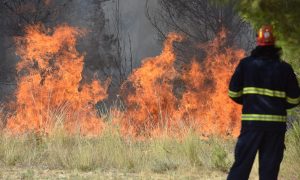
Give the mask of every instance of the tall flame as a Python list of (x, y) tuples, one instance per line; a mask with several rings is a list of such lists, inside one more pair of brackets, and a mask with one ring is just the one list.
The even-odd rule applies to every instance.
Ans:
[[(184, 40), (184, 36), (174, 33), (170, 33), (165, 41), (162, 53), (155, 57), (143, 60), (141, 67), (135, 70), (121, 87), (121, 94), (127, 108), (124, 113), (116, 109), (112, 111), (116, 115), (114, 123), (120, 126), (123, 134), (137, 137), (160, 136), (165, 132), (169, 135), (182, 136), (192, 129), (205, 137), (210, 135), (237, 136), (240, 128), (239, 119), (241, 108), (232, 102), (227, 95), (229, 79), (235, 67), (244, 54), (242, 50), (225, 47), (226, 32), (222, 31), (216, 39), (208, 43), (199, 45), (198, 49), (206, 52), (205, 58), (200, 60), (193, 58), (187, 66), (179, 69), (176, 63), (177, 58), (173, 46), (174, 42), (180, 42)], [(57, 121), (62, 120), (66, 130), (71, 133), (78, 133), (86, 135), (94, 135), (100, 133), (104, 125), (103, 121), (97, 115), (94, 108), (95, 104), (107, 97), (108, 80), (102, 85), (94, 79), (91, 83), (83, 83), (82, 76), (84, 57), (76, 49), (77, 38), (84, 35), (84, 31), (65, 25), (58, 26), (54, 29), (48, 29), (41, 25), (28, 26), (25, 31), (25, 36), (16, 38), (17, 54), (20, 58), (17, 68), (17, 72), (20, 76), (16, 93), (16, 113), (8, 119), (7, 129), (16, 134), (30, 131), (47, 133), (51, 132)], [(183, 83), (184, 88), (180, 95), (176, 94), (176, 80)]]
[(40, 132), (41, 131), (46, 133), (50, 132), (56, 122), (52, 121), (63, 115), (65, 129), (72, 133), (79, 132), (82, 134), (99, 134), (103, 125), (102, 121), (98, 118), (94, 109), (95, 104), (107, 96), (106, 92), (108, 85), (108, 81), (102, 86), (98, 81), (94, 80), (88, 84), (79, 83), (82, 81), (82, 73), (84, 62), (84, 57), (76, 49), (76, 45), (77, 37), (85, 34), (81, 30), (65, 25), (58, 26), (53, 30), (44, 28), (42, 25), (28, 26), (25, 31), (25, 37), (16, 37), (17, 51), (17, 55), (21, 58), (17, 66), (17, 71), (20, 76), (16, 93), (16, 114), (8, 119), (7, 128), (13, 133), (22, 133), (28, 131)]
[[(122, 91), (125, 91), (126, 95), (125, 103), (128, 107), (125, 119), (120, 122), (126, 131), (139, 135), (150, 135), (150, 129), (152, 130), (159, 127), (163, 129), (170, 117), (176, 110), (176, 98), (172, 91), (172, 80), (178, 75), (173, 65), (176, 57), (173, 51), (173, 47), (172, 45), (174, 41), (182, 41), (183, 37), (174, 33), (170, 33), (164, 45), (163, 53), (157, 57), (145, 59), (142, 64), (142, 67), (134, 71), (129, 77), (127, 83), (123, 84)], [(128, 84), (134, 87), (128, 90)]]
[[(214, 135), (229, 136), (237, 136), (240, 128), (239, 117), (241, 108), (233, 103), (227, 96), (227, 90), (230, 76), (233, 72), (235, 66), (244, 55), (244, 51), (227, 48), (223, 48), (226, 36), (225, 30), (216, 39), (199, 47), (206, 51), (206, 58), (200, 63), (195, 59), (192, 60), (188, 69), (180, 73), (176, 71), (174, 64), (176, 57), (173, 47), (175, 41), (182, 41), (183, 37), (174, 33), (170, 33), (164, 45), (164, 49), (159, 56), (145, 59), (141, 67), (133, 72), (129, 77), (127, 82), (123, 84), (122, 91), (130, 94), (125, 97), (125, 102), (128, 108), (125, 117), (120, 121), (123, 133), (138, 136), (143, 136), (147, 135), (151, 136), (159, 134), (164, 130), (168, 133), (177, 135), (190, 128), (195, 130), (204, 136)], [(185, 90), (181, 98), (176, 97), (173, 91), (174, 87), (173, 84), (176, 79), (181, 79), (185, 84)]]
[(230, 135), (236, 136), (239, 134), (240, 124), (240, 119), (241, 107), (233, 103), (228, 96), (228, 87), (230, 78), (240, 59), (244, 57), (244, 50), (235, 50), (231, 48), (223, 48), (226, 38), (226, 32), (223, 30), (216, 39), (199, 47), (206, 51), (206, 57), (201, 65), (194, 60), (193, 59), (190, 70), (182, 77), (187, 85), (187, 90), (184, 94), (181, 103), (182, 111), (189, 114), (189, 118), (195, 119), (198, 125), (197, 128), (202, 135), (206, 136), (214, 134), (225, 136)]

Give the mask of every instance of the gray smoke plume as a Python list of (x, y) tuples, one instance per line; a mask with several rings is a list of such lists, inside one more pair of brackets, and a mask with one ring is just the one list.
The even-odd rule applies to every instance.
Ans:
[[(129, 38), (130, 36), (131, 41), (132, 51), (136, 67), (138, 65), (139, 65), (141, 60), (147, 57), (155, 56), (159, 53), (161, 49), (161, 45), (157, 42), (157, 33), (150, 23), (146, 16), (145, 11), (146, 0), (120, 0), (120, 15), (121, 31), (122, 29), (121, 36), (122, 40), (125, 45), (127, 49), (126, 53), (128, 56)], [(115, 6), (118, 0), (113, 0), (115, 1), (110, 1), (106, 2), (104, 7), (105, 15), (108, 19), (110, 27), (109, 28), (111, 32), (114, 32), (115, 20)], [(150, 8), (157, 8), (158, 4), (157, 0), (150, 0), (149, 3)]]

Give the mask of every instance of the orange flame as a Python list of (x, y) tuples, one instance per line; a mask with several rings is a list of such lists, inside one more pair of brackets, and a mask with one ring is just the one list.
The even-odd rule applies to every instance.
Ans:
[[(183, 37), (174, 33), (170, 33), (164, 45), (163, 53), (157, 57), (145, 59), (142, 64), (142, 67), (134, 71), (129, 77), (127, 83), (132, 84), (134, 89), (131, 89), (125, 100), (128, 107), (126, 119), (121, 121), (124, 130), (139, 135), (149, 135), (150, 130), (158, 127), (163, 128), (169, 119), (169, 117), (176, 109), (176, 98), (172, 92), (172, 81), (177, 74), (173, 64), (176, 59), (172, 45), (174, 41), (182, 41)], [(126, 83), (122, 86), (122, 91), (127, 91)]]
[[(207, 55), (202, 64), (193, 59), (188, 69), (180, 73), (174, 68), (174, 64), (176, 57), (173, 47), (173, 42), (178, 41), (182, 41), (183, 37), (174, 33), (170, 33), (164, 45), (163, 51), (158, 57), (149, 58), (144, 60), (141, 67), (133, 72), (129, 77), (128, 81), (122, 86), (122, 92), (130, 94), (125, 97), (125, 102), (128, 108), (125, 116), (120, 121), (123, 133), (135, 136), (155, 136), (161, 134), (163, 131), (169, 134), (178, 135), (184, 133), (191, 128), (195, 130), (204, 136), (214, 135), (229, 136), (238, 136), (240, 126), (239, 119), (241, 108), (233, 103), (229, 98), (227, 94), (229, 79), (234, 69), (238, 62), (244, 55), (244, 51), (226, 48), (222, 48), (226, 35), (224, 30), (215, 40), (199, 47), (205, 50)], [(173, 90), (173, 85), (175, 79), (182, 79), (186, 85), (182, 98), (175, 97)]]
[[(126, 112), (122, 112), (115, 109), (111, 111), (116, 115), (114, 123), (120, 125), (123, 134), (138, 137), (145, 137), (162, 136), (166, 131), (168, 135), (183, 136), (191, 129), (196, 131), (204, 137), (212, 135), (231, 136), (237, 136), (240, 128), (239, 118), (241, 107), (234, 104), (227, 95), (227, 90), (230, 76), (238, 62), (244, 55), (244, 51), (231, 48), (224, 48), (226, 34), (223, 30), (216, 39), (206, 44), (201, 44), (198, 48), (206, 51), (206, 56), (201, 62), (194, 57), (189, 65), (178, 72), (175, 67), (176, 56), (173, 46), (174, 42), (180, 42), (184, 40), (184, 36), (174, 33), (170, 33), (164, 44), (164, 49), (159, 56), (145, 59), (140, 67), (131, 74), (121, 88), (121, 92), (127, 108)], [(17, 53), (20, 58), (17, 68), (20, 78), (16, 94), (16, 114), (8, 118), (7, 129), (14, 134), (18, 134), (30, 131), (48, 133), (56, 126), (57, 122), (61, 121), (67, 131), (71, 133), (79, 133), (85, 135), (95, 135), (100, 133), (105, 125), (97, 115), (94, 108), (95, 104), (107, 97), (108, 80), (102, 85), (95, 80), (88, 84), (82, 83), (82, 73), (84, 62), (84, 58), (76, 49), (77, 38), (84, 35), (84, 31), (65, 25), (59, 26), (53, 30), (47, 29), (41, 25), (27, 26), (25, 36), (16, 38)], [(174, 85), (179, 78), (184, 84), (184, 90), (180, 96), (175, 95)]]
[(98, 81), (94, 80), (89, 84), (80, 84), (84, 62), (84, 57), (76, 49), (77, 36), (83, 36), (83, 31), (66, 25), (59, 26), (53, 30), (44, 28), (42, 25), (28, 26), (25, 31), (25, 37), (16, 37), (17, 51), (17, 55), (21, 58), (16, 68), (21, 77), (18, 84), (16, 95), (16, 114), (8, 119), (7, 128), (13, 133), (23, 133), (29, 131), (49, 133), (55, 124), (54, 120), (63, 115), (64, 127), (71, 133), (79, 132), (84, 135), (97, 134), (102, 130), (103, 123), (97, 116), (93, 106), (99, 101), (107, 97), (106, 91), (109, 83), (108, 81), (102, 86)]
[(203, 136), (213, 135), (211, 134), (225, 136), (231, 135), (236, 136), (239, 134), (240, 124), (240, 119), (241, 107), (233, 103), (228, 96), (228, 88), (230, 77), (240, 59), (244, 57), (244, 50), (236, 50), (229, 48), (223, 48), (226, 36), (225, 31), (222, 31), (216, 39), (211, 42), (200, 46), (200, 48), (204, 49), (206, 53), (206, 57), (201, 65), (194, 60), (192, 62), (190, 70), (182, 77), (187, 85), (187, 90), (182, 99), (181, 103), (183, 110), (190, 114), (190, 118), (195, 119), (198, 125), (197, 129)]

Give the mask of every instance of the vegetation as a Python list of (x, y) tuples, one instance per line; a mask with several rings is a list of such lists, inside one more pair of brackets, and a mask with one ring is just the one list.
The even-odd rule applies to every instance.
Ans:
[(264, 24), (272, 24), (274, 27), (275, 33), (278, 41), (277, 42), (279, 46), (283, 48), (284, 52), (284, 58), (292, 64), (294, 68), (299, 76), (300, 70), (300, 60), (299, 56), (300, 50), (300, 23), (299, 19), (300, 17), (300, 13), (298, 10), (300, 7), (300, 0), (288, 0), (290, 1), (282, 0), (251, 0), (253, 1), (245, 0), (238, 0), (240, 1), (232, 0), (218, 0), (226, 3), (230, 3), (235, 2), (235, 6), (240, 15), (245, 18), (245, 20), (249, 22), (257, 29)]
[[(5, 131), (7, 116), (12, 114), (0, 105), (0, 149), (0, 179), (29, 179), (42, 178), (44, 171), (49, 171), (48, 178), (52, 179), (66, 173), (70, 174), (64, 178), (75, 179), (96, 179), (100, 176), (121, 176), (125, 179), (129, 178), (182, 179), (225, 179), (233, 160), (235, 139), (226, 139), (218, 137), (203, 138), (192, 130), (182, 138), (173, 138), (167, 135), (154, 138), (138, 139), (123, 136), (117, 127), (113, 127), (110, 119), (114, 118), (107, 108), (98, 112), (105, 121), (105, 129), (99, 137), (86, 137), (79, 135), (71, 135), (64, 131), (62, 114), (58, 115), (53, 120), (57, 125), (50, 134), (29, 133), (14, 137)], [(238, 45), (247, 50), (254, 45), (252, 41), (252, 30), (244, 19), (256, 28), (264, 24), (273, 24), (278, 41), (278, 45), (284, 48), (284, 58), (292, 64), (298, 75), (300, 74), (299, 42), (300, 36), (300, 14), (297, 10), (300, 6), (300, 0), (252, 0), (215, 0), (228, 4), (223, 7), (218, 4), (209, 4), (207, 0), (195, 0), (191, 1), (175, 0), (159, 0), (159, 10), (153, 16), (146, 5), (146, 14), (152, 24), (162, 36), (171, 31), (179, 32), (187, 36), (189, 40), (184, 45), (182, 56), (184, 60), (194, 57), (201, 59), (206, 55), (199, 52), (198, 43), (208, 41), (214, 38), (224, 26), (229, 30), (227, 46)], [(120, 19), (120, 0), (116, 1), (115, 15), (115, 33), (107, 33), (104, 28), (106, 22), (102, 5), (105, 0), (90, 1), (91, 10), (84, 10), (82, 14), (88, 14), (93, 18), (83, 23), (93, 32), (82, 45), (81, 49), (87, 49), (85, 65), (84, 80), (91, 78), (96, 71), (105, 76), (112, 76), (112, 86), (116, 89), (133, 69), (131, 46), (131, 40), (129, 35), (129, 50), (130, 58), (123, 57), (127, 49), (122, 47), (121, 39), (122, 23)], [(25, 27), (31, 24), (44, 23), (50, 26), (64, 22), (64, 18), (60, 19), (62, 12), (76, 12), (76, 7), (83, 4), (72, 4), (76, 1), (65, 0), (58, 4), (49, 4), (45, 1), (12, 1), (0, 0), (0, 28), (0, 52), (2, 85), (15, 86), (15, 65), (17, 61), (12, 61), (5, 55), (15, 51), (7, 51), (13, 47), (13, 37), (22, 35)], [(286, 150), (280, 173), (282, 179), (300, 179), (300, 130), (299, 111), (295, 110), (292, 116), (294, 120), (287, 133), (286, 140)], [(251, 178), (257, 179), (257, 161), (254, 166)], [(233, 5), (242, 17), (241, 19), (233, 9)], [(7, 97), (1, 90), (0, 99)], [(13, 87), (7, 90), (13, 93)], [(117, 94), (112, 89), (110, 94)], [(73, 23), (74, 19), (69, 17)]]
[[(8, 135), (3, 131), (0, 136), (0, 169), (15, 168), (22, 168), (22, 172), (18, 177), (30, 179), (36, 176), (40, 177), (39, 172), (29, 169), (48, 169), (51, 171), (59, 171), (75, 173), (75, 171), (82, 175), (87, 172), (97, 172), (108, 173), (114, 171), (121, 173), (141, 174), (145, 173), (151, 176), (158, 176), (190, 178), (198, 179), (205, 176), (208, 178), (213, 176), (225, 178), (233, 161), (233, 153), (235, 141), (232, 139), (225, 140), (217, 137), (212, 137), (208, 139), (202, 139), (195, 133), (191, 132), (181, 139), (176, 139), (165, 136), (158, 138), (139, 140), (123, 137), (117, 129), (107, 128), (100, 137), (94, 137), (70, 136), (64, 131), (62, 127), (58, 127), (54, 132), (49, 135), (41, 135), (30, 133), (17, 137)], [(300, 165), (300, 123), (298, 122), (293, 124), (293, 128), (288, 131), (286, 142), (287, 148), (282, 166), (280, 175), (286, 179), (299, 179), (300, 175), (299, 171)], [(256, 164), (252, 178), (256, 178), (257, 166)]]

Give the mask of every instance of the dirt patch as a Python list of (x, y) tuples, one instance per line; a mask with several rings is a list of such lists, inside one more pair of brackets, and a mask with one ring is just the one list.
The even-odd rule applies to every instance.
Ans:
[(134, 173), (130, 173), (115, 171), (109, 171), (97, 170), (89, 172), (83, 172), (75, 170), (55, 170), (32, 168), (34, 169), (26, 168), (16, 168), (14, 167), (10, 168), (6, 167), (4, 168), (0, 168), (0, 179), (25, 179), (23, 180), (30, 179), (39, 179), (43, 180), (50, 179), (61, 179), (59, 180), (68, 179), (153, 179), (157, 180), (172, 179), (198, 179), (217, 180), (226, 179), (226, 174), (221, 172), (215, 171), (208, 172), (204, 170), (199, 172), (192, 172), (196, 170), (192, 170), (191, 172), (179, 172), (171, 171), (164, 174), (159, 174), (148, 172)]

